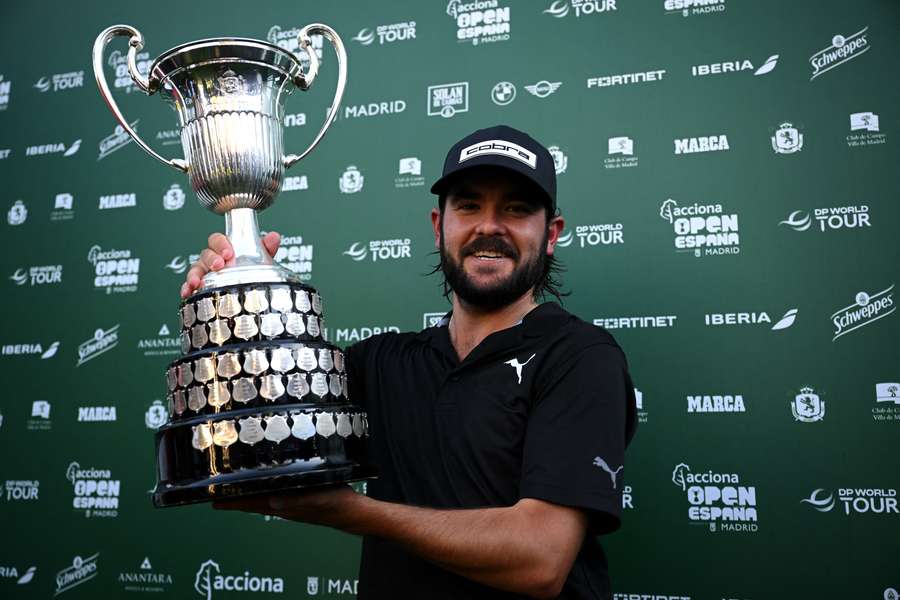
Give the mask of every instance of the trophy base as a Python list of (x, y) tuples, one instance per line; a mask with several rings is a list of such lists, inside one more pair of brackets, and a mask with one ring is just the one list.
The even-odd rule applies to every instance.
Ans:
[(214, 288), (237, 285), (260, 283), (302, 283), (297, 274), (277, 264), (270, 265), (252, 265), (228, 267), (216, 272), (209, 272), (203, 277), (201, 286), (198, 292), (204, 292)]
[(298, 464), (267, 469), (267, 477), (259, 477), (259, 473), (251, 474), (230, 474), (181, 486), (158, 486), (153, 495), (154, 506), (158, 508), (170, 507), (273, 493), (345, 483), (370, 479), (378, 475), (374, 467), (356, 464), (350, 464), (343, 466), (326, 466), (311, 464)]

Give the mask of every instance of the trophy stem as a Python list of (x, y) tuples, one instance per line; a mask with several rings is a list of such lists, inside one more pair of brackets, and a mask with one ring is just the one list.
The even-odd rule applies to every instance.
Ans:
[(233, 265), (234, 267), (262, 265), (272, 265), (274, 261), (262, 245), (257, 218), (257, 211), (252, 208), (235, 208), (225, 213), (226, 225), (226, 235), (231, 243), (235, 254)]

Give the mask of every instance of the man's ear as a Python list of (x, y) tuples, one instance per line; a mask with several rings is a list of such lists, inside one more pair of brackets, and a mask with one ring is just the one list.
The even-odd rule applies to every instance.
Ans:
[(557, 216), (550, 220), (547, 226), (548, 227), (547, 246), (546, 251), (547, 255), (553, 255), (555, 247), (560, 235), (563, 230), (565, 225), (564, 218), (560, 216)]
[(434, 235), (435, 237), (435, 247), (439, 249), (440, 247), (441, 225), (441, 214), (439, 208), (433, 208), (431, 211), (431, 217)]

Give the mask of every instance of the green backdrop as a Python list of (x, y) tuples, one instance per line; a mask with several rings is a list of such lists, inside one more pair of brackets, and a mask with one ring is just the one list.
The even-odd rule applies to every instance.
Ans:
[[(93, 82), (89, 53), (95, 36), (108, 25), (127, 22), (145, 34), (147, 61), (181, 42), (226, 35), (267, 39), (290, 47), (297, 28), (317, 20), (338, 29), (348, 49), (350, 75), (341, 115), (317, 150), (288, 173), (287, 188), (260, 221), (288, 237), (283, 261), (308, 276), (325, 298), (329, 339), (342, 345), (383, 330), (416, 330), (447, 309), (437, 278), (424, 276), (436, 261), (427, 215), (435, 200), (428, 192), (450, 144), (475, 129), (502, 122), (527, 130), (558, 153), (559, 204), (568, 225), (558, 252), (566, 267), (567, 309), (611, 331), (625, 349), (640, 396), (641, 428), (627, 455), (624, 526), (605, 540), (618, 599), (895, 598), (900, 584), (898, 333), (893, 287), (899, 278), (898, 208), (900, 7), (893, 1), (592, 0), (218, 3), (200, 2), (8, 3), (0, 10), (0, 197), (3, 208), (2, 296), (0, 462), (0, 594), (4, 597), (119, 597), (157, 593), (183, 598), (260, 595), (342, 597), (354, 595), (359, 540), (333, 531), (242, 514), (213, 512), (208, 505), (156, 511), (150, 501), (155, 466), (151, 428), (163, 417), (164, 367), (176, 354), (178, 291), (186, 265), (224, 221), (199, 207), (186, 177), (152, 160), (119, 133)], [(127, 43), (120, 38), (109, 49), (106, 72), (125, 115), (149, 144), (168, 157), (182, 155), (173, 111), (129, 85), (121, 70)], [(329, 106), (336, 78), (334, 53), (325, 46), (319, 79), (310, 92), (288, 98), (284, 146), (296, 153), (311, 140)], [(346, 173), (356, 169), (363, 178), (360, 190)]]

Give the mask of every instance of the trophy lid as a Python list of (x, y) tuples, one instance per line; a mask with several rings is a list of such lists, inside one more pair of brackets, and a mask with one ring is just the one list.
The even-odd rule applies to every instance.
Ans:
[(155, 79), (159, 82), (172, 77), (184, 70), (191, 69), (206, 64), (241, 62), (255, 64), (277, 70), (292, 79), (302, 72), (302, 66), (296, 55), (273, 44), (264, 41), (246, 38), (212, 38), (190, 42), (177, 46), (166, 51), (157, 58), (150, 67), (150, 80)]

